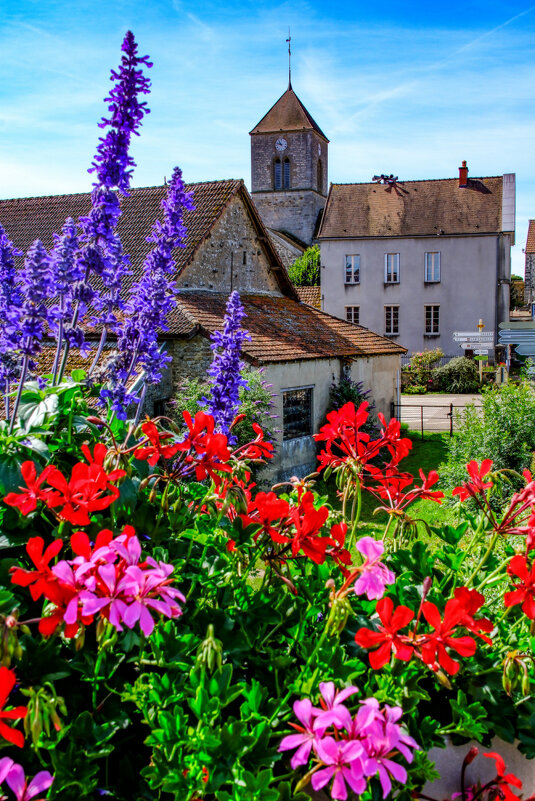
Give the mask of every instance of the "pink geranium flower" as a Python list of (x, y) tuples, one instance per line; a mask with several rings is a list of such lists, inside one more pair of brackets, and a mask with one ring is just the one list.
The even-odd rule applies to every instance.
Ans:
[(317, 737), (324, 734), (313, 730), (313, 725), (314, 709), (309, 699), (294, 702), (293, 709), (296, 716), (303, 725), (299, 726), (298, 724), (290, 723), (291, 726), (297, 730), (298, 734), (286, 736), (281, 742), (278, 749), (279, 752), (296, 748), (297, 749), (290, 762), (292, 769), (308, 763), (310, 753), (316, 741)]
[(357, 541), (356, 547), (359, 552), (364, 555), (365, 559), (364, 563), (361, 567), (359, 575), (354, 586), (354, 590), (357, 595), (361, 595), (366, 594), (368, 600), (378, 600), (383, 597), (386, 585), (391, 584), (395, 582), (395, 575), (380, 560), (384, 550), (384, 543), (376, 540), (371, 537), (367, 536)]
[(366, 788), (366, 781), (363, 770), (363, 761), (364, 751), (361, 743), (357, 741), (337, 741), (331, 737), (326, 737), (316, 743), (316, 751), (319, 757), (326, 766), (312, 775), (312, 787), (316, 791), (324, 787), (333, 779), (331, 790), (331, 798), (336, 800), (345, 801), (348, 796), (346, 783), (358, 795), (364, 792)]
[(322, 698), (320, 701), (321, 708), (314, 708), (314, 712), (316, 719), (314, 725), (315, 732), (321, 729), (325, 730), (329, 726), (333, 724), (339, 728), (343, 728), (345, 717), (343, 712), (348, 712), (342, 704), (345, 700), (359, 691), (356, 686), (350, 686), (340, 691), (336, 691), (334, 682), (320, 682), (319, 687)]
[[(28, 783), (22, 767), (14, 762), (6, 775), (5, 780), (16, 797), (17, 801), (29, 801), (49, 788), (53, 781), (53, 776), (47, 771), (41, 771)], [(43, 801), (43, 799), (35, 799), (35, 801)]]

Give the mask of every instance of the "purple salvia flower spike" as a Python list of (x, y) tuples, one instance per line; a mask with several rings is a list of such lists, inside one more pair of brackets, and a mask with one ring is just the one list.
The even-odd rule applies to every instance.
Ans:
[(19, 342), (17, 334), (19, 330), (20, 314), (23, 299), (20, 289), (16, 284), (15, 257), (23, 255), (21, 251), (15, 249), (2, 226), (0, 224), (0, 319), (2, 323), (0, 330), (0, 392), (4, 397), (7, 419), (9, 419), (9, 393), (11, 384), (19, 379), (21, 370), (21, 358), (18, 349)]
[[(223, 332), (214, 332), (211, 338), (214, 357), (208, 373), (211, 377), (211, 399), (204, 399), (207, 406), (207, 412), (214, 417), (216, 430), (228, 436), (230, 426), (239, 408), (239, 390), (241, 386), (248, 387), (246, 380), (240, 375), (244, 365), (240, 358), (243, 342), (250, 339), (249, 334), (241, 326), (242, 320), (246, 316), (238, 292), (234, 291), (230, 295), (227, 304)], [(235, 438), (231, 435), (228, 442), (234, 442)]]
[(175, 266), (173, 252), (176, 248), (185, 246), (186, 229), (184, 225), (184, 210), (193, 209), (192, 192), (186, 192), (180, 169), (175, 167), (169, 186), (167, 195), (161, 203), (164, 213), (163, 222), (156, 221), (147, 240), (155, 245), (144, 261), (143, 277), (132, 286), (125, 311), (129, 316), (118, 332), (118, 351), (106, 365), (105, 373), (107, 384), (100, 394), (101, 402), (108, 403), (120, 419), (125, 419), (127, 405), (140, 400), (136, 394), (127, 391), (126, 385), (130, 378), (141, 370), (146, 374), (145, 383), (159, 383), (162, 371), (171, 359), (158, 345), (158, 332), (168, 330), (167, 317), (176, 304), (176, 284), (170, 277)]

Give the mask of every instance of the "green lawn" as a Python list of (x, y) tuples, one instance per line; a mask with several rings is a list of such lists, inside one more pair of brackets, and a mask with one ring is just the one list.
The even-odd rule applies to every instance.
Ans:
[[(427, 475), (430, 470), (435, 469), (440, 473), (440, 465), (446, 458), (450, 439), (449, 434), (437, 432), (424, 434), (423, 441), (420, 433), (410, 432), (406, 434), (411, 438), (413, 445), (410, 455), (400, 464), (400, 468), (413, 474), (419, 483), (419, 467)], [(411, 517), (424, 520), (430, 525), (439, 525), (447, 523), (455, 523), (457, 518), (455, 508), (449, 505), (441, 504), (431, 501), (417, 501), (408, 510)], [(379, 503), (370, 493), (364, 491), (363, 496), (361, 518), (358, 529), (360, 536), (382, 533), (388, 519), (385, 513), (372, 514)], [(331, 504), (337, 509), (341, 509), (341, 503), (337, 496), (334, 480), (328, 482), (318, 481), (317, 488), (320, 493), (327, 495)], [(446, 492), (440, 481), (434, 488)], [(426, 530), (422, 527), (422, 534)]]

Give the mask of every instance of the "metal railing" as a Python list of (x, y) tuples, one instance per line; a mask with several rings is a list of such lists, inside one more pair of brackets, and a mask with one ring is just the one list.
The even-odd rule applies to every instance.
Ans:
[[(408, 425), (411, 431), (420, 431), (423, 441), (425, 432), (441, 432), (448, 433), (452, 437), (455, 429), (456, 411), (467, 408), (463, 405), (457, 405), (452, 403), (446, 404), (398, 404), (391, 402), (391, 416)], [(481, 403), (473, 403), (474, 408), (481, 408)]]

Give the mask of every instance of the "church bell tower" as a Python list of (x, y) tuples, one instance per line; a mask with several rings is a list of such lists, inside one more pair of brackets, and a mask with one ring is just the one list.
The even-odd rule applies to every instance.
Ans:
[(250, 132), (251, 140), (251, 185), (252, 197), (267, 228), (295, 239), (300, 244), (307, 246), (311, 244), (317, 229), (318, 219), (325, 205), (328, 185), (328, 145), (329, 141), (292, 89), (290, 78), (288, 89)]

